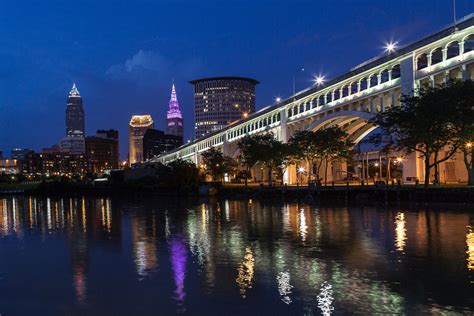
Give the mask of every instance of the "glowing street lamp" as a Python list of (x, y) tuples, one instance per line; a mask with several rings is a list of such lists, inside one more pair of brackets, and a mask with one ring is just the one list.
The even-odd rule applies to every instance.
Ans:
[(467, 142), (469, 143), (466, 143), (466, 148), (470, 149), (471, 147), (472, 149), (473, 144), (471, 142)]
[(314, 79), (314, 83), (319, 86), (320, 85), (322, 85), (325, 81), (325, 77), (320, 75), (320, 76), (315, 77)]
[(248, 117), (248, 113), (247, 112), (243, 112), (243, 118), (247, 118)]
[(298, 170), (299, 173), (304, 173), (305, 172), (305, 168), (303, 167), (299, 167)]
[(402, 162), (402, 158), (401, 157), (397, 157), (396, 160), (399, 164), (400, 163)]
[(277, 103), (281, 102), (281, 97), (276, 97), (275, 100)]
[(391, 53), (395, 51), (397, 47), (397, 42), (388, 42), (390, 43), (386, 43), (385, 47), (385, 51), (388, 53)]

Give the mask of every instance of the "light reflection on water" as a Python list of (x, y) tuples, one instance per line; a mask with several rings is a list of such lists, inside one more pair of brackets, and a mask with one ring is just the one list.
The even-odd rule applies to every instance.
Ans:
[[(93, 314), (168, 313), (251, 313), (257, 310), (281, 314), (322, 313), (327, 312), (372, 314), (376, 313), (473, 312), (474, 237), (472, 207), (451, 213), (446, 206), (427, 209), (356, 207), (319, 207), (303, 204), (267, 204), (256, 201), (236, 201), (188, 202), (152, 199), (132, 200), (112, 200), (108, 198), (60, 198), (10, 197), (0, 199), (0, 307), (13, 314), (35, 311), (50, 314), (60, 314), (86, 311)], [(330, 297), (322, 293), (326, 288)]]

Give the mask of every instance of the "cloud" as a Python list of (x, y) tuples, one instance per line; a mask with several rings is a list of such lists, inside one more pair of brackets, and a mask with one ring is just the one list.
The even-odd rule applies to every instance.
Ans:
[(198, 73), (203, 67), (202, 62), (198, 59), (192, 58), (176, 61), (174, 61), (157, 52), (153, 51), (143, 50), (141, 49), (131, 57), (122, 63), (111, 66), (106, 72), (106, 76), (111, 79), (120, 80), (134, 81), (139, 84), (154, 84), (163, 79), (169, 80), (172, 77), (180, 77), (184, 78), (188, 77), (192, 77)]

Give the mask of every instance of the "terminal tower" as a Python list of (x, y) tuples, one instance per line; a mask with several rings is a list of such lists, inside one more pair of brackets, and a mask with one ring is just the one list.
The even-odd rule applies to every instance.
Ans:
[(172, 135), (178, 136), (183, 138), (183, 123), (182, 114), (180, 110), (174, 83), (173, 83), (172, 87), (171, 96), (169, 103), (169, 107), (167, 113), (167, 126), (166, 133)]

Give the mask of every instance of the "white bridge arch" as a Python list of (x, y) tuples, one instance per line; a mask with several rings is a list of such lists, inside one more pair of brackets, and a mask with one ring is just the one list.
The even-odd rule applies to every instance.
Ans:
[[(389, 54), (383, 54), (351, 69), (346, 73), (322, 85), (316, 85), (301, 91), (282, 101), (264, 108), (242, 120), (233, 123), (221, 130), (210, 134), (186, 144), (179, 148), (156, 157), (150, 161), (166, 163), (176, 159), (184, 159), (199, 164), (201, 160), (201, 153), (212, 147), (219, 147), (226, 155), (234, 156), (238, 154), (237, 143), (243, 136), (259, 133), (272, 133), (280, 140), (286, 143), (297, 130), (313, 130), (336, 124), (344, 127), (354, 142), (358, 142), (377, 127), (367, 122), (374, 114), (393, 106), (400, 106), (400, 95), (412, 93), (419, 86), (433, 86), (445, 82), (451, 78), (462, 80), (474, 79), (474, 15), (469, 15), (458, 22), (455, 28), (451, 26)], [(405, 158), (403, 171), (405, 178), (424, 178), (422, 165), (414, 155)]]

